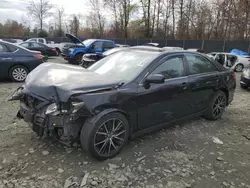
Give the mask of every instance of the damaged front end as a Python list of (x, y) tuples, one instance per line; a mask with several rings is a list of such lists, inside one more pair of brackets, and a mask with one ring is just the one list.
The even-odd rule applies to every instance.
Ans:
[(68, 102), (61, 102), (57, 97), (53, 100), (49, 100), (44, 98), (25, 91), (24, 87), (20, 87), (13, 93), (8, 97), (8, 101), (16, 100), (20, 100), (20, 109), (18, 112), (17, 117), (24, 119), (38, 135), (43, 138), (51, 137), (56, 138), (65, 144), (69, 145), (72, 140), (78, 139), (82, 125), (84, 124), (84, 122), (91, 114), (88, 110), (84, 108), (84, 102), (75, 97), (69, 98)]

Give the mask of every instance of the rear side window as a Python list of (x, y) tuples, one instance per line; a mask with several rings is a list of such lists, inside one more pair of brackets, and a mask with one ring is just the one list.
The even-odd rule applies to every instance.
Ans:
[(17, 47), (9, 45), (8, 47), (10, 52), (13, 52), (17, 50)]
[(95, 42), (93, 45), (93, 49), (97, 49), (101, 48), (102, 50), (103, 46), (103, 42)]
[(22, 47), (28, 48), (29, 47), (29, 43), (24, 43), (20, 44)]
[(160, 74), (164, 75), (165, 79), (175, 78), (185, 76), (184, 66), (183, 62), (183, 58), (181, 57), (174, 57), (169, 59), (168, 59), (156, 68), (151, 74)]
[(114, 47), (112, 42), (104, 42), (103, 44), (103, 48), (110, 49)]
[(44, 43), (44, 40), (40, 39), (38, 39), (38, 42), (43, 43)]
[(2, 44), (0, 44), (0, 53), (3, 52), (9, 52), (9, 50), (6, 45)]
[(203, 57), (199, 55), (189, 54), (187, 54), (186, 57), (189, 69), (189, 74), (191, 75), (204, 73), (208, 72), (212, 72), (217, 71), (216, 67), (210, 61)]

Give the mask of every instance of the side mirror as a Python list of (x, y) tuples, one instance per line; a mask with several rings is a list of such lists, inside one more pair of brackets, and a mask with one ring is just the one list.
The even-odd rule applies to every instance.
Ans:
[(153, 75), (149, 75), (146, 79), (146, 81), (145, 79), (146, 83), (152, 83), (159, 84), (164, 83), (165, 79), (165, 77), (161, 74), (151, 74)]

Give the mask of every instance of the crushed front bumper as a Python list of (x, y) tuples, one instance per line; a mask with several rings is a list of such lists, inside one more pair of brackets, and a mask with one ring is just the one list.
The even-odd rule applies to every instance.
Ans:
[(29, 124), (33, 130), (35, 132), (41, 137), (43, 138), (52, 137), (56, 138), (62, 141), (67, 144), (71, 142), (71, 140), (74, 140), (78, 138), (81, 128), (86, 117), (79, 117), (76, 115), (74, 115), (60, 114), (56, 116), (50, 115), (46, 115), (45, 112), (46, 108), (41, 109), (37, 111), (31, 108), (22, 101), (20, 103), (20, 109), (17, 115), (17, 117), (21, 118)]

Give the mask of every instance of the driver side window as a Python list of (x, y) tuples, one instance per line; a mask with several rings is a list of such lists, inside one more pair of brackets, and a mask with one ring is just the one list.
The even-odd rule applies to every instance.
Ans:
[(183, 59), (182, 57), (173, 57), (171, 58), (166, 60), (154, 70), (151, 74), (161, 74), (166, 78), (164, 79), (168, 79), (175, 78), (185, 76), (185, 73)]

